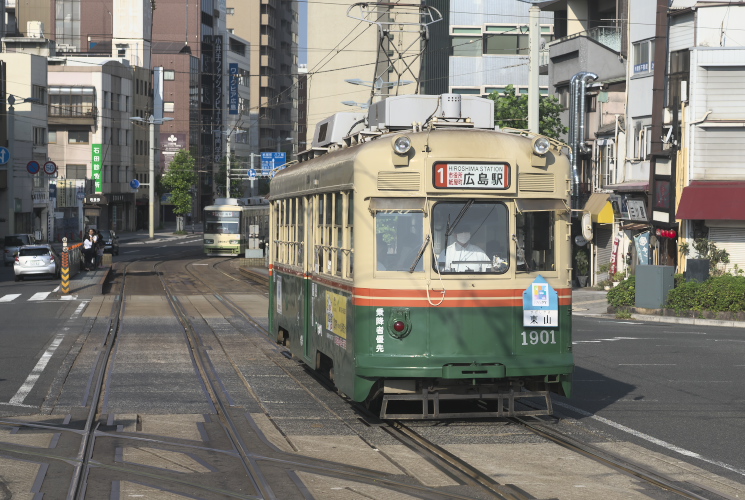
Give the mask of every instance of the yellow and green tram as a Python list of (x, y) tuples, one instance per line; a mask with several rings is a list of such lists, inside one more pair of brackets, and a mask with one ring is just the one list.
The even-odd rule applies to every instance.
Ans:
[(263, 251), (259, 249), (259, 243), (263, 243), (268, 235), (269, 208), (267, 204), (256, 204), (249, 206), (245, 206), (243, 200), (236, 198), (218, 198), (214, 204), (204, 208), (204, 225), (203, 246), (205, 254), (209, 256), (239, 256), (247, 255), (246, 250), (256, 251), (260, 257)]
[(354, 141), (277, 173), (270, 186), (270, 332), (304, 363), (328, 375), (340, 391), (355, 401), (379, 406), (381, 418), (436, 418), (476, 416), (508, 416), (551, 413), (550, 393), (570, 395), (573, 364), (571, 327), (570, 164), (560, 145), (541, 136), (482, 129), (440, 126), (417, 128)]

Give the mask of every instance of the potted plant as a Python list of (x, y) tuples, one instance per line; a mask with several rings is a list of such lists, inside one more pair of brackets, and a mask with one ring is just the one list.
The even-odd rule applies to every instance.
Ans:
[(586, 249), (578, 249), (575, 254), (576, 276), (580, 287), (584, 287), (587, 286), (589, 269), (589, 260)]
[(622, 281), (625, 279), (625, 273), (623, 272), (617, 272), (612, 275), (613, 286), (615, 287)]

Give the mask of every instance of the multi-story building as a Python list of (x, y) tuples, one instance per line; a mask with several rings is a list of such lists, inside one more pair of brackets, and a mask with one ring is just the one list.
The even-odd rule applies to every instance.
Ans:
[[(643, 200), (646, 187), (633, 181), (638, 170), (621, 168), (624, 163), (627, 83), (626, 12), (624, 3), (617, 7), (615, 2), (597, 2), (590, 0), (559, 0), (541, 4), (541, 8), (552, 12), (556, 21), (553, 28), (555, 39), (544, 46), (540, 70), (548, 76), (550, 93), (558, 98), (563, 107), (560, 120), (570, 128), (568, 140), (573, 149), (572, 164), (575, 173), (574, 208), (585, 208), (591, 215), (593, 226), (593, 239), (586, 245), (590, 252), (592, 284), (608, 278), (609, 265), (615, 248), (616, 256), (625, 254), (627, 245), (614, 244), (621, 229), (625, 227), (636, 233), (646, 227), (646, 218), (637, 220), (637, 212), (616, 218), (613, 213), (611, 200), (612, 194), (625, 200), (635, 190), (639, 191), (638, 199)], [(587, 75), (583, 82), (574, 76)], [(644, 82), (636, 81), (628, 85), (637, 85)], [(574, 88), (571, 83), (574, 78), (577, 84)]]
[[(257, 2), (247, 2), (240, 0), (227, 0), (227, 30), (248, 42), (252, 52), (250, 60), (250, 120), (246, 123), (251, 151), (279, 151), (293, 154), (297, 149), (297, 88), (296, 84), (297, 66), (298, 9), (296, 1), (268, 0)], [(332, 30), (318, 29), (327, 32)]]
[[(49, 60), (49, 156), (56, 160), (59, 169), (58, 184), (58, 210), (64, 213), (63, 219), (72, 219), (78, 209), (76, 227), (69, 227), (71, 222), (59, 222), (68, 226), (58, 228), (58, 233), (68, 235), (84, 230), (86, 226), (126, 231), (135, 230), (135, 197), (128, 185), (135, 176), (133, 165), (133, 125), (131, 121), (136, 78), (127, 60), (116, 61), (109, 58), (84, 58), (62, 57)], [(85, 194), (103, 195), (104, 202), (86, 207), (83, 214), (72, 197), (59, 191), (73, 189), (78, 191), (81, 183), (85, 184)]]
[[(35, 233), (38, 238), (45, 239), (53, 236), (49, 229), (50, 223), (54, 216), (53, 207), (50, 203), (50, 182), (54, 177), (44, 173), (43, 169), (32, 175), (29, 163), (33, 161), (43, 166), (49, 159), (47, 149), (47, 70), (45, 57), (22, 53), (0, 53), (0, 62), (3, 83), (2, 94), (2, 111), (5, 130), (5, 146), (10, 150), (10, 160), (6, 159), (0, 178), (0, 207), (0, 226), (4, 234), (23, 233)], [(29, 98), (33, 102), (25, 102)]]
[[(663, 147), (672, 150), (670, 167), (656, 165), (651, 204), (655, 224), (666, 216), (671, 217), (667, 222), (679, 222), (680, 241), (691, 244), (694, 238), (705, 238), (730, 254), (727, 270), (745, 269), (745, 170), (741, 167), (745, 152), (745, 51), (738, 42), (745, 17), (745, 5), (714, 2), (676, 1), (672, 2), (669, 14), (668, 61), (667, 83), (668, 94), (663, 133)], [(696, 258), (695, 251), (690, 251), (690, 258)]]
[[(424, 79), (429, 88), (446, 77), (448, 91), (463, 94), (473, 94), (485, 96), (494, 92), (501, 93), (506, 86), (512, 84), (519, 94), (527, 93), (529, 74), (529, 42), (528, 25), (530, 3), (510, 0), (501, 0), (476, 4), (469, 0), (450, 0), (449, 11), (439, 27), (436, 23), (432, 28), (442, 30), (447, 18), (447, 34), (450, 39), (450, 47), (437, 46), (431, 47), (432, 55), (428, 56), (434, 59), (441, 58), (439, 51), (449, 50), (448, 75), (442, 75), (442, 69), (434, 64), (425, 65), (426, 71)], [(540, 18), (542, 44), (548, 44), (553, 38), (553, 12), (543, 9)], [(548, 95), (548, 78), (541, 76), (539, 82), (541, 95)], [(474, 8), (477, 4), (483, 8)]]

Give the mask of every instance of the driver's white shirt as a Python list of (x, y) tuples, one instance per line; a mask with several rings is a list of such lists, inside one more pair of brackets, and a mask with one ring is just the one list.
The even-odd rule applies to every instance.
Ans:
[[(462, 245), (456, 241), (447, 247), (446, 252), (446, 258), (445, 269), (451, 271), (462, 272), (469, 271), (480, 272), (485, 271), (487, 267), (491, 266), (491, 260), (485, 252), (477, 246), (470, 243)], [(463, 262), (478, 262), (469, 265)], [(451, 264), (454, 262), (461, 262), (457, 264)]]

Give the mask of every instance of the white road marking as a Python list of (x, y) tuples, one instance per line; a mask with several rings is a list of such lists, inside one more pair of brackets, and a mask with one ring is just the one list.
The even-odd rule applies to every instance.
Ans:
[(54, 293), (60, 290), (60, 286), (57, 286), (52, 292)]
[(21, 405), (32, 389), (54, 353), (61, 343), (64, 337), (64, 333), (60, 333), (55, 338), (42, 356), (17, 393), (13, 396), (9, 402), (10, 405)]
[(190, 265), (196, 266), (198, 265), (201, 266), (207, 266), (210, 264), (204, 263), (195, 263)]
[(620, 364), (617, 366), (677, 366), (677, 364), (643, 364), (639, 363), (641, 364)]
[(35, 294), (28, 300), (31, 301), (40, 301), (46, 299), (51, 292), (40, 292)]
[(8, 302), (12, 301), (20, 296), (22, 294), (7, 294), (0, 298), (0, 302)]
[(605, 418), (590, 413), (562, 402), (554, 401), (552, 404), (563, 407), (587, 417), (592, 418), (619, 430), (662, 447), (671, 451), (717, 466), (736, 473), (745, 476), (745, 470), (739, 469), (723, 462), (707, 458), (699, 454), (674, 445), (635, 430)]
[(139, 252), (141, 250), (137, 249), (135, 250), (128, 251), (126, 252), (121, 252), (124, 254)]
[(72, 315), (71, 318), (72, 319), (79, 317), (83, 310), (86, 306), (88, 302), (89, 301), (83, 301), (77, 308)]
[(64, 295), (60, 297), (60, 300), (66, 301), (75, 300), (77, 299), (77, 295)]

